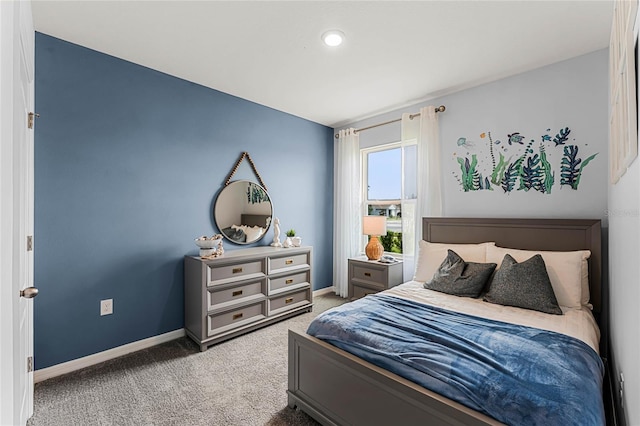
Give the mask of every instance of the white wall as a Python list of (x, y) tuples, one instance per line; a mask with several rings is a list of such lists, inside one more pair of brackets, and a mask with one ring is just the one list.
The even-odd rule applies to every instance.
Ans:
[[(609, 231), (609, 273), (611, 345), (615, 363), (614, 383), (618, 392), (620, 373), (624, 375), (624, 390), (623, 415), (628, 425), (635, 426), (640, 425), (640, 367), (638, 361), (640, 350), (640, 310), (637, 305), (640, 295), (640, 263), (637, 258), (640, 253), (640, 163), (637, 158), (615, 185), (609, 185), (608, 203)], [(640, 86), (636, 75), (636, 85), (640, 100)], [(635, 21), (640, 23), (640, 9)], [(640, 124), (640, 110), (637, 120)]]
[[(608, 164), (608, 49), (599, 51), (429, 101), (345, 126), (359, 128), (400, 117), (403, 112), (415, 113), (424, 105), (446, 105), (446, 111), (439, 116), (443, 174), (443, 211), (446, 216), (567, 218), (601, 218), (606, 227)], [(463, 192), (454, 174), (461, 171), (455, 157), (474, 154), (487, 159), (487, 138), (481, 139), (480, 133), (491, 131), (493, 139), (502, 141), (495, 149), (506, 146), (506, 135), (517, 131), (535, 140), (536, 153), (541, 136), (550, 128), (552, 137), (560, 128), (568, 127), (572, 130), (569, 142), (579, 146), (579, 156), (583, 159), (597, 152), (596, 158), (585, 167), (578, 190), (560, 186), (560, 163), (563, 151), (552, 142), (546, 142), (547, 153), (556, 173), (556, 182), (549, 195), (533, 191), (513, 191), (507, 194), (497, 186), (494, 191), (477, 191)], [(360, 144), (362, 148), (398, 141), (400, 137), (400, 123), (395, 123), (360, 132)], [(476, 143), (471, 149), (461, 150), (456, 143), (461, 136)], [(517, 158), (524, 146), (507, 146), (506, 157), (513, 155)]]
[(610, 294), (610, 317), (612, 350), (614, 354), (617, 372), (616, 377), (622, 372), (625, 378), (624, 391), (625, 395), (624, 410), (628, 425), (640, 425), (640, 366), (638, 362), (640, 351), (640, 310), (637, 305), (640, 298), (640, 264), (638, 257), (640, 253), (640, 165), (637, 159), (616, 184), (609, 187), (609, 256), (610, 272), (609, 276)]
[[(637, 158), (615, 185), (609, 185), (608, 203), (609, 229), (609, 272), (611, 348), (614, 355), (614, 382), (618, 391), (620, 372), (624, 375), (623, 416), (629, 426), (640, 426), (640, 366), (638, 362), (638, 356), (640, 352), (640, 310), (637, 305), (640, 295), (640, 263), (638, 257), (640, 250), (640, 163)], [(637, 99), (640, 99), (640, 85), (636, 76)], [(640, 9), (636, 16), (636, 27), (640, 20)], [(637, 116), (640, 124), (640, 109)]]

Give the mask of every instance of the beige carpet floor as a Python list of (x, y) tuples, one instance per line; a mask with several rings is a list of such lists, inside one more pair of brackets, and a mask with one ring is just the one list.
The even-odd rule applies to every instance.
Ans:
[(28, 422), (28, 426), (55, 425), (65, 426), (82, 425), (264, 425), (274, 426), (318, 424), (304, 413), (287, 407), (287, 334), (289, 329), (304, 332), (316, 314), (346, 301), (330, 293), (315, 297), (313, 313), (305, 313), (211, 347), (205, 352), (200, 352), (197, 345), (186, 337), (179, 339), (36, 384), (34, 396), (34, 415)]

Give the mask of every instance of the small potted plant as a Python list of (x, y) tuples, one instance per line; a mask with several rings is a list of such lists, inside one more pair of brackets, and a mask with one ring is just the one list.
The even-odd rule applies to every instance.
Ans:
[(285, 232), (286, 237), (283, 243), (283, 247), (287, 248), (295, 246), (293, 244), (292, 237), (295, 236), (295, 230), (293, 229), (289, 229), (289, 230)]
[(296, 233), (294, 229), (290, 229), (286, 232), (287, 238), (291, 244), (288, 246), (300, 247), (301, 245), (301, 237), (296, 237)]

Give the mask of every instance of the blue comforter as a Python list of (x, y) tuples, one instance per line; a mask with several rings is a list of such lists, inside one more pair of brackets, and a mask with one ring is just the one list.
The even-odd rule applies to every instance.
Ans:
[(597, 353), (585, 343), (577, 339), (558, 333), (471, 316), (379, 293), (332, 309), (318, 316), (309, 326), (308, 333), (429, 389), (507, 424), (522, 425), (605, 425), (605, 419), (601, 393), (604, 367)]

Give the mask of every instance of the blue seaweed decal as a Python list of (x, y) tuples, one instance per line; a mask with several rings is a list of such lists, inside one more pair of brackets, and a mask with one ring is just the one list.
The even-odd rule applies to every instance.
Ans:
[(515, 187), (517, 178), (520, 176), (520, 165), (522, 161), (522, 157), (513, 162), (509, 164), (506, 169), (503, 177), (501, 181), (501, 185), (505, 193), (511, 192)]
[(539, 155), (536, 154), (532, 156), (527, 158), (523, 167), (522, 168), (522, 173), (521, 177), (522, 187), (525, 191), (529, 191), (530, 189), (539, 190), (543, 190), (543, 173), (541, 168)]
[(526, 180), (522, 178), (524, 175), (525, 160), (528, 154), (533, 153), (532, 145), (535, 142), (532, 138), (527, 145), (524, 152), (520, 158), (519, 164), (519, 168), (520, 184), (518, 190), (523, 190), (528, 191), (527, 185)]
[(269, 197), (267, 193), (260, 187), (252, 183), (247, 187), (247, 202), (253, 204), (269, 201)]
[(585, 166), (596, 157), (598, 153), (592, 155), (583, 161), (578, 156), (579, 147), (572, 145), (564, 146), (564, 155), (561, 162), (561, 186), (569, 185), (572, 189), (577, 190), (579, 185), (582, 172)]
[(560, 129), (559, 133), (553, 138), (553, 142), (555, 143), (555, 146), (562, 145), (564, 145), (567, 140), (569, 135), (571, 131), (568, 127), (565, 127), (565, 129)]
[(488, 178), (485, 177), (484, 180), (485, 184), (484, 185), (484, 189), (491, 190), (493, 190), (491, 183)]

